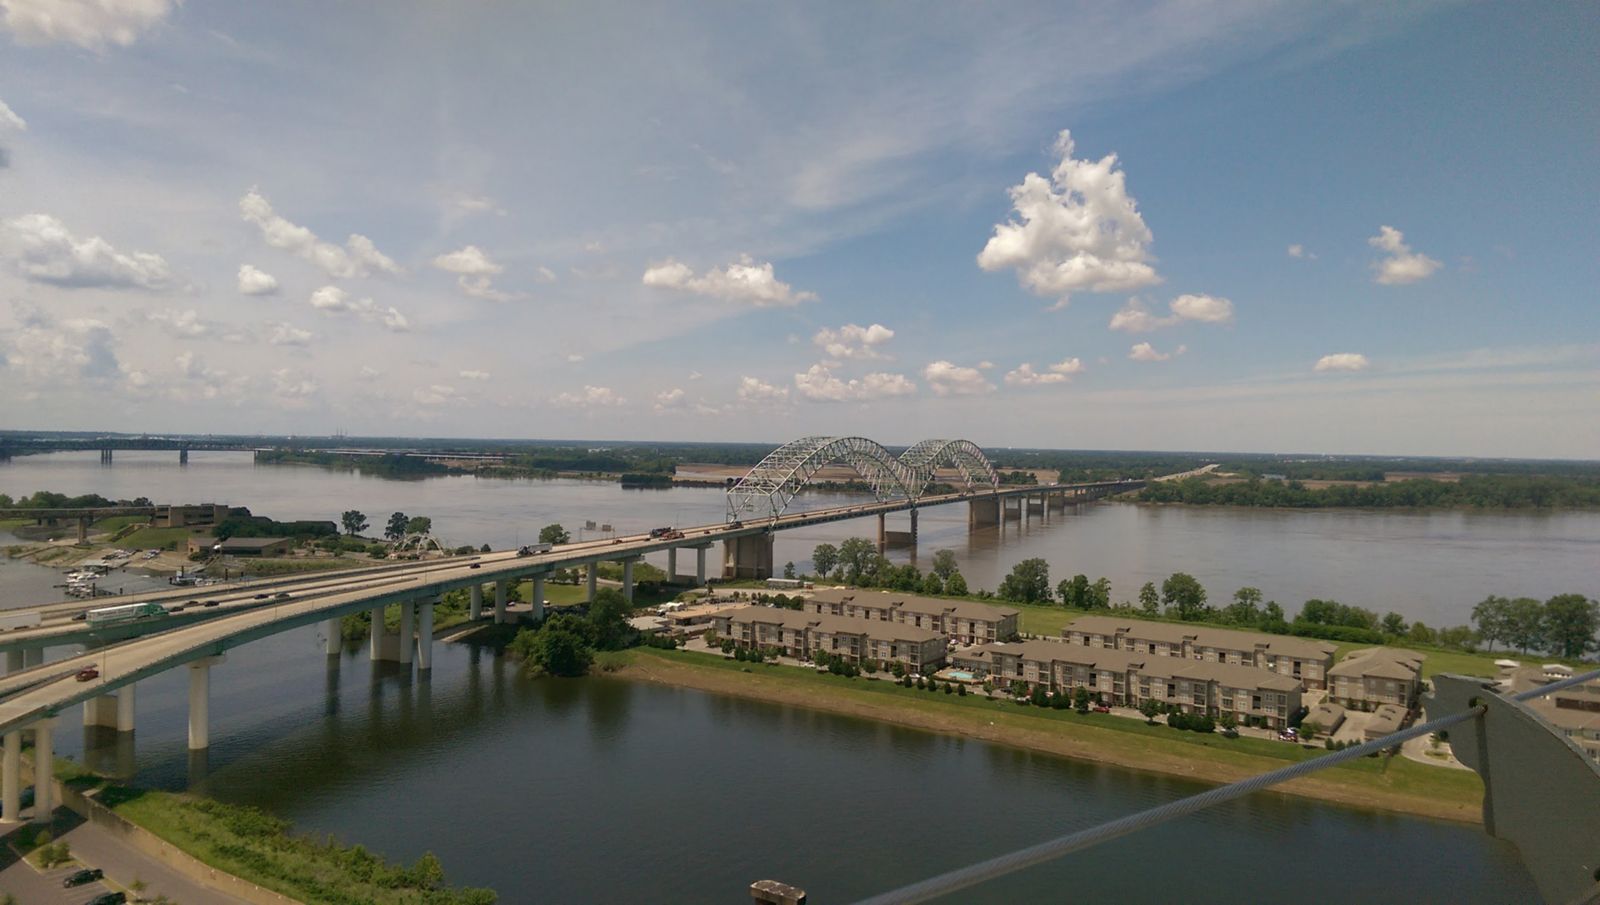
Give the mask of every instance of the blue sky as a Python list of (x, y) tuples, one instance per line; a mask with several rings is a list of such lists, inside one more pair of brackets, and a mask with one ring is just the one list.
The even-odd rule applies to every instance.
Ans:
[(164, 0), (0, 1), (0, 423), (35, 428), (782, 441), (806, 433), (861, 433), (889, 443), (962, 435), (985, 445), (1581, 457), (1600, 451), (1600, 106), (1600, 24), (1584, 5), (1257, 3), (931, 5), (169, 3)]

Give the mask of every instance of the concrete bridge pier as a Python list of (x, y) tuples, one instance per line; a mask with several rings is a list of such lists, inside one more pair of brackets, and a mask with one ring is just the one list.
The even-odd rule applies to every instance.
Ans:
[(326, 655), (332, 657), (338, 656), (341, 652), (342, 642), (342, 620), (338, 618), (330, 618), (325, 622), (324, 629), (325, 636), (324, 643)]
[(1025, 511), (1025, 508), (1020, 497), (1003, 497), (1001, 503), (1003, 520), (1023, 520)]
[(24, 652), (19, 649), (6, 650), (6, 673), (9, 674), (18, 672), (24, 668)]
[(189, 451), (186, 447), (179, 450), (179, 457), (178, 461), (181, 467), (189, 464)]
[(20, 821), (21, 779), (21, 759), (22, 741), (20, 729), (15, 729), (4, 734), (3, 753), (0, 757), (0, 822), (13, 823)]
[(545, 613), (545, 577), (543, 573), (532, 575), (530, 592), (531, 610), (532, 619), (536, 622), (543, 620)]
[[(418, 624), (416, 640), (416, 661), (419, 674), (431, 671), (432, 665), (434, 612), (436, 599), (425, 599), (418, 606)], [(402, 647), (409, 649), (409, 638), (402, 637)]]
[(495, 591), (493, 621), (497, 624), (503, 624), (507, 622), (507, 609), (508, 583), (504, 578), (495, 582)]
[(379, 606), (370, 611), (371, 621), (369, 640), (369, 660), (376, 662), (381, 659), (382, 651), (382, 643), (385, 630), (385, 607)]
[(637, 557), (622, 560), (622, 574), (623, 594), (626, 600), (631, 604), (634, 598), (634, 564), (639, 561)]
[(112, 693), (88, 699), (84, 703), (84, 726), (114, 728), (119, 732), (130, 732), (135, 730), (135, 685), (130, 684)]
[(211, 667), (225, 662), (225, 656), (215, 654), (190, 663), (188, 747), (191, 751), (209, 748), (209, 675)]
[(87, 516), (78, 518), (77, 523), (77, 544), (87, 544), (91, 519)]
[(413, 661), (414, 641), (414, 620), (416, 605), (414, 601), (409, 600), (400, 604), (399, 642), (397, 652), (397, 662), (409, 668)]
[(996, 498), (989, 497), (970, 500), (968, 504), (969, 508), (969, 528), (974, 528), (992, 526), (998, 524), (1000, 519), (1000, 503)]
[(473, 621), (481, 620), (483, 607), (483, 590), (481, 585), (474, 584), (470, 587), (469, 606), (469, 618)]
[(877, 549), (879, 553), (884, 552), (887, 546), (886, 513), (879, 513), (877, 516)]
[(588, 603), (593, 603), (597, 593), (597, 563), (591, 563), (586, 566), (586, 575), (587, 595), (586, 599)]
[(109, 448), (100, 449), (100, 463), (104, 465), (112, 464), (113, 460), (113, 450)]
[(707, 585), (706, 572), (707, 546), (696, 547), (697, 558), (696, 587), (703, 587)]
[(45, 652), (44, 648), (24, 649), (23, 656), (23, 666), (25, 669), (43, 665)]
[(669, 584), (676, 583), (677, 577), (677, 548), (669, 548), (667, 551), (667, 580)]
[(724, 539), (724, 579), (763, 579), (772, 577), (773, 555), (773, 536), (769, 534), (758, 534)]
[(58, 718), (52, 717), (33, 723), (30, 728), (34, 730), (34, 777), (35, 796), (32, 823), (48, 823), (55, 808), (53, 797), (53, 731), (58, 722)]

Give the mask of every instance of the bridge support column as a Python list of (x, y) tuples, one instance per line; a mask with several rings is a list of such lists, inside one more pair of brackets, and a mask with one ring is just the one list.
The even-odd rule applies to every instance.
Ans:
[(380, 606), (370, 611), (371, 623), (369, 641), (369, 659), (374, 662), (381, 660), (382, 648), (382, 640), (385, 629), (385, 608)]
[(706, 584), (706, 569), (707, 547), (704, 546), (696, 548), (696, 587), (704, 587)]
[(9, 674), (18, 672), (24, 668), (24, 653), (20, 648), (6, 651), (6, 672)]
[(544, 619), (545, 585), (545, 575), (541, 573), (532, 576), (530, 593), (532, 617), (536, 623)]
[(90, 520), (87, 516), (78, 518), (77, 535), (79, 544), (83, 544), (87, 543), (90, 524)]
[(399, 643), (397, 653), (397, 660), (400, 664), (409, 667), (413, 661), (414, 637), (414, 625), (415, 603), (410, 600), (400, 603)]
[[(433, 647), (433, 629), (435, 600), (429, 599), (421, 602), (418, 608), (417, 656), (416, 660), (419, 673), (431, 671)], [(401, 639), (404, 646), (406, 639)]]
[(483, 600), (483, 593), (482, 586), (475, 584), (470, 587), (469, 608), (469, 619), (476, 621), (482, 618)]
[(669, 584), (675, 584), (677, 580), (677, 548), (669, 548), (667, 551), (667, 580)]
[(122, 687), (118, 692), (116, 700), (116, 729), (120, 734), (135, 731), (135, 720), (136, 684), (130, 684)]
[(324, 624), (325, 640), (325, 655), (330, 656), (336, 656), (340, 653), (342, 644), (342, 620), (338, 618), (331, 618)]
[(20, 730), (13, 730), (5, 733), (4, 738), (3, 756), (0, 756), (0, 820), (7, 823), (20, 821), (21, 781), (21, 756), (22, 742)]
[(116, 720), (117, 694), (108, 694), (89, 698), (83, 702), (83, 723), (84, 727), (114, 726)]
[(587, 598), (587, 602), (592, 604), (595, 599), (597, 591), (597, 563), (589, 563), (586, 568)]
[(27, 649), (23, 652), (24, 668), (29, 668), (39, 666), (43, 664), (45, 651), (43, 648)]
[(730, 538), (724, 541), (724, 578), (741, 579), (746, 578), (763, 579), (772, 577), (773, 549), (773, 537), (769, 533)]
[(206, 750), (209, 746), (209, 675), (211, 667), (225, 661), (225, 656), (218, 655), (206, 657), (190, 663), (188, 742), (189, 751)]
[(884, 552), (887, 546), (886, 513), (879, 513), (877, 516), (877, 548), (879, 553)]
[(918, 536), (918, 511), (914, 508), (909, 511), (910, 533), (910, 539), (912, 547), (917, 544)]
[(58, 722), (58, 718), (46, 718), (31, 725), (34, 732), (34, 776), (35, 796), (32, 822), (48, 823), (55, 808), (53, 797), (53, 730)]
[(495, 591), (493, 621), (497, 624), (507, 623), (507, 609), (508, 582), (502, 579), (495, 582)]
[(631, 604), (634, 598), (634, 581), (633, 576), (635, 559), (628, 559), (623, 561), (622, 566), (622, 572), (623, 594), (626, 600)]
[(178, 461), (180, 465), (187, 465), (189, 462), (189, 450), (185, 448), (179, 450), (179, 457)]

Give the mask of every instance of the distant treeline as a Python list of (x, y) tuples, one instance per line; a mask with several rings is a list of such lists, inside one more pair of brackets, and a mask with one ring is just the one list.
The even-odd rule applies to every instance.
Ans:
[(1364, 485), (1338, 485), (1317, 489), (1308, 488), (1298, 481), (1257, 480), (1222, 484), (1199, 477), (1148, 485), (1137, 496), (1143, 502), (1297, 508), (1482, 508), (1486, 509), (1549, 508), (1600, 508), (1600, 477), (1495, 475), (1465, 475), (1455, 482), (1421, 479)]
[(132, 500), (112, 500), (97, 494), (89, 494), (73, 496), (46, 491), (38, 491), (31, 495), (14, 499), (6, 494), (0, 493), (0, 509), (16, 508), (35, 509), (70, 509), (128, 507), (144, 507), (153, 505), (148, 498), (142, 497)]
[(347, 470), (356, 470), (366, 474), (383, 477), (422, 477), (452, 473), (449, 467), (422, 458), (395, 454), (376, 456), (354, 455), (307, 450), (258, 450), (254, 460), (259, 464), (303, 464)]
[(332, 521), (305, 520), (280, 522), (267, 517), (251, 515), (247, 508), (234, 508), (230, 516), (210, 529), (210, 533), (219, 540), (235, 537), (265, 537), (302, 539), (324, 537), (338, 536), (338, 526)]

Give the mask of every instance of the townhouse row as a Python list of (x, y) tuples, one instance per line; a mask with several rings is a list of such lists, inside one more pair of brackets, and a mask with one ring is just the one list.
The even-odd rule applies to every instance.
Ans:
[(767, 650), (775, 649), (788, 656), (811, 660), (819, 652), (843, 657), (856, 666), (869, 662), (882, 666), (898, 661), (910, 671), (931, 673), (944, 665), (948, 643), (944, 634), (931, 629), (894, 621), (856, 618), (759, 606), (749, 606), (720, 612), (713, 619), (713, 627), (719, 637), (728, 638), (743, 647)]
[(807, 612), (878, 621), (894, 622), (932, 630), (962, 644), (970, 644), (1009, 640), (1019, 633), (1019, 610), (969, 601), (916, 596), (894, 591), (867, 591), (851, 589), (816, 590), (803, 604)]
[(1298, 680), (1308, 689), (1326, 689), (1337, 648), (1333, 643), (1284, 635), (1218, 628), (1202, 625), (1134, 620), (1120, 617), (1088, 615), (1078, 618), (1064, 628), (1062, 634), (1069, 643), (1098, 648), (1124, 650), (1145, 654), (1245, 666), (1268, 670)]
[(1255, 666), (1051, 640), (1036, 640), (1023, 642), (986, 644), (954, 653), (951, 663), (1003, 688), (1018, 679), (1030, 688), (1040, 686), (1052, 691), (1070, 692), (1082, 686), (1107, 705), (1139, 707), (1148, 699), (1190, 713), (1218, 716), (1229, 712), (1242, 724), (1282, 729), (1301, 705), (1302, 685), (1299, 679)]

